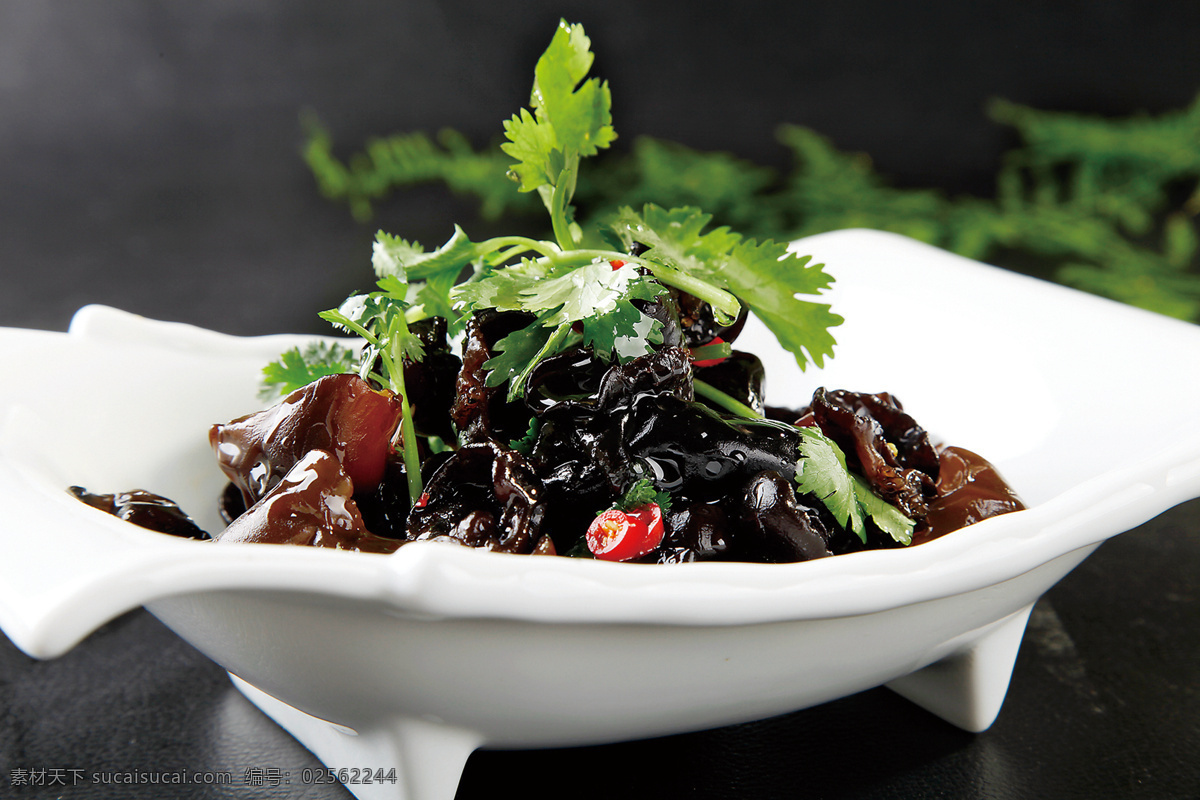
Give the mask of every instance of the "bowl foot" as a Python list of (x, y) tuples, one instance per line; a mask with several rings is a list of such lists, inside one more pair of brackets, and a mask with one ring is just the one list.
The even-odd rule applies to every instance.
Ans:
[(256, 688), (231, 674), (234, 685), (249, 699), (302, 743), (335, 774), (358, 800), (453, 800), (466, 761), (473, 751), (482, 744), (482, 735), (427, 719), (408, 717), (393, 718), (368, 730), (353, 730), (307, 714)]
[(929, 711), (957, 726), (971, 732), (982, 732), (994, 722), (1005, 697), (1019, 648), (1032, 608), (1032, 604), (978, 631), (972, 632), (965, 644), (947, 656), (922, 669), (888, 683), (889, 688)]

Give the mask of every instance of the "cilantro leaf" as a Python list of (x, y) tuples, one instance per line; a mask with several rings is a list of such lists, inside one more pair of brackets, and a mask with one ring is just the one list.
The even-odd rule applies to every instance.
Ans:
[(377, 277), (388, 275), (395, 275), (407, 281), (407, 265), (428, 257), (421, 245), (415, 242), (411, 243), (400, 237), (378, 230), (372, 250), (372, 265)]
[(407, 323), (407, 311), (410, 306), (407, 299), (410, 294), (410, 286), (398, 276), (390, 275), (379, 279), (377, 285), (383, 291), (372, 293), (381, 310), (376, 323), (377, 329), (384, 334), (384, 344), (391, 349), (391, 355), (398, 369), (401, 360), (420, 361), (425, 357), (424, 346), (416, 335), (411, 333)]
[(458, 278), (455, 274), (445, 272), (430, 278), (418, 287), (413, 298), (413, 308), (418, 310), (421, 318), (442, 317), (448, 321), (448, 330), (451, 336), (457, 334), (465, 323), (465, 318), (455, 311), (451, 297), (451, 292)]
[(551, 185), (562, 168), (561, 153), (557, 163), (552, 163), (552, 153), (556, 152), (556, 141), (553, 129), (550, 125), (541, 123), (526, 109), (521, 109), (513, 118), (504, 124), (505, 133), (510, 142), (501, 146), (502, 151), (519, 161), (510, 167), (510, 175), (516, 178), (520, 192), (533, 191), (544, 185)]
[(529, 456), (531, 454), (540, 429), (540, 424), (537, 417), (533, 416), (530, 420), (526, 434), (521, 439), (511, 440), (509, 443), (509, 447), (525, 456)]
[(856, 498), (852, 476), (847, 467), (845, 457), (839, 446), (812, 427), (798, 427), (801, 437), (799, 449), (800, 453), (795, 476), (798, 492), (811, 494), (823, 502), (839, 524), (852, 530), (865, 542), (866, 538), (862, 509)]
[(614, 507), (622, 511), (629, 511), (653, 503), (657, 504), (664, 514), (670, 510), (672, 503), (670, 495), (656, 489), (653, 483), (648, 479), (643, 478), (635, 482), (615, 504)]
[(550, 214), (553, 231), (559, 246), (567, 248), (577, 245), (583, 238), (582, 228), (575, 222), (570, 202), (575, 192), (579, 159), (609, 146), (616, 136), (611, 124), (611, 97), (607, 85), (596, 78), (584, 79), (593, 61), (588, 38), (581, 27), (561, 21), (550, 44), (537, 63), (530, 103), (533, 111), (522, 109), (505, 124), (506, 143), (501, 145), (502, 151), (518, 160), (509, 170), (522, 192), (537, 191)]
[(561, 21), (550, 44), (537, 63), (530, 103), (533, 113), (523, 108), (505, 124), (506, 143), (500, 146), (503, 151), (519, 161), (510, 168), (522, 191), (533, 191), (545, 185), (557, 186), (564, 175), (574, 175), (569, 163), (581, 156), (593, 156), (600, 149), (609, 146), (616, 136), (611, 124), (611, 97), (607, 84), (595, 78), (584, 80), (593, 62), (589, 39), (581, 26)]
[(459, 315), (454, 312), (450, 293), (466, 266), (481, 255), (483, 248), (471, 242), (459, 226), (455, 226), (455, 231), (450, 240), (436, 251), (426, 252), (421, 245), (381, 231), (377, 232), (372, 254), (372, 265), (380, 281), (394, 279), (393, 294), (407, 303), (412, 310), (410, 320), (439, 315), (448, 320), (451, 332), (456, 332), (462, 327)]
[(547, 50), (537, 63), (531, 103), (538, 115), (552, 124), (559, 148), (566, 153), (576, 153), (581, 156), (593, 156), (602, 148), (609, 146), (616, 137), (611, 125), (611, 98), (607, 84), (596, 78), (584, 80), (595, 58), (590, 51), (590, 41), (580, 24), (571, 25), (561, 21)]
[(855, 496), (863, 510), (880, 529), (902, 545), (909, 545), (912, 541), (912, 534), (915, 527), (914, 521), (905, 515), (895, 506), (887, 502), (873, 492), (865, 480), (857, 475), (853, 475)]
[(603, 314), (583, 320), (583, 343), (592, 347), (597, 358), (608, 362), (615, 357), (622, 363), (651, 352), (654, 345), (663, 343), (662, 322), (647, 315), (626, 299), (619, 299), (613, 309)]
[(646, 204), (640, 213), (628, 207), (622, 209), (613, 224), (614, 233), (628, 247), (636, 242), (650, 248), (642, 255), (646, 259), (659, 262), (719, 289), (728, 291), (748, 305), (803, 368), (810, 362), (822, 367), (825, 357), (832, 356), (835, 340), (828, 330), (844, 321), (828, 305), (801, 299), (796, 295), (815, 295), (831, 287), (832, 279), (819, 265), (812, 265), (810, 257), (791, 254), (786, 245), (769, 240), (748, 240), (724, 226), (705, 232), (712, 216), (690, 207), (666, 210), (653, 204)]
[(330, 200), (347, 202), (356, 220), (365, 222), (373, 216), (372, 202), (383, 199), (396, 188), (438, 182), (443, 183), (456, 193), (473, 195), (482, 199), (481, 210), (486, 219), (495, 219), (511, 209), (526, 213), (537, 210), (529, 195), (520, 193), (506, 173), (509, 158), (498, 147), (490, 146), (476, 150), (462, 133), (445, 128), (432, 138), (423, 132), (409, 132), (369, 139), (364, 149), (344, 161), (334, 155), (332, 138), (328, 130), (311, 113), (303, 113), (301, 119), (305, 135), (303, 157), (311, 171), (321, 194)]
[(749, 240), (738, 245), (721, 266), (721, 274), (731, 292), (746, 302), (756, 315), (777, 338), (781, 345), (794, 355), (802, 370), (809, 361), (819, 368), (823, 366), (825, 357), (832, 357), (835, 340), (828, 330), (844, 322), (842, 317), (832, 312), (829, 305), (800, 299), (797, 295), (814, 295), (830, 287), (832, 280), (823, 270), (821, 264), (811, 265), (811, 256), (799, 256), (788, 251), (786, 245), (768, 240), (761, 242)]
[(360, 335), (371, 344), (378, 345), (378, 340), (369, 330), (370, 323), (382, 314), (380, 306), (371, 294), (354, 294), (347, 297), (337, 308), (319, 312), (318, 316), (324, 319), (343, 332)]
[[(467, 309), (484, 308), (532, 313), (538, 319), (528, 327), (508, 335), (496, 343), (497, 355), (484, 364), (490, 370), (486, 384), (493, 387), (528, 374), (537, 362), (559, 351), (566, 342), (565, 336), (551, 333), (581, 323), (583, 343), (591, 346), (598, 358), (609, 359), (615, 355), (623, 361), (645, 354), (662, 341), (662, 325), (638, 309), (632, 301), (636, 299), (650, 301), (666, 292), (665, 288), (641, 274), (631, 263), (614, 269), (607, 260), (575, 267), (549, 267), (539, 262), (527, 260), (518, 265), (495, 271), (478, 281), (457, 286), (453, 294), (456, 303)], [(519, 396), (524, 388), (515, 385), (509, 395)]]
[(625, 296), (617, 300), (614, 307), (610, 310), (582, 320), (583, 344), (590, 345), (598, 358), (610, 361), (614, 356), (622, 363), (651, 352), (654, 346), (663, 342), (663, 325), (660, 321), (651, 317), (634, 305), (633, 300), (652, 301), (666, 293), (666, 289), (656, 282), (639, 278), (628, 283)]
[(453, 235), (443, 246), (432, 252), (427, 252), (419, 245), (381, 231), (377, 232), (373, 250), (372, 263), (378, 278), (393, 274), (404, 280), (426, 280), (445, 273), (452, 273), (456, 279), (463, 268), (481, 255), (479, 246), (471, 241), (459, 226), (455, 225)]
[(487, 273), (479, 280), (456, 286), (451, 293), (452, 302), (466, 313), (479, 309), (494, 309), (504, 311), (527, 310), (522, 293), (535, 290), (539, 282), (550, 273), (550, 267), (545, 263), (525, 258), (521, 263)]
[(741, 240), (740, 235), (723, 226), (705, 233), (704, 229), (711, 221), (711, 216), (693, 207), (665, 209), (652, 203), (646, 203), (640, 212), (628, 207), (622, 207), (613, 223), (613, 230), (627, 249), (637, 242), (649, 248), (644, 256), (685, 272), (703, 275), (713, 273), (708, 261), (725, 257)]
[(525, 372), (530, 363), (546, 346), (552, 334), (552, 330), (544, 327), (535, 321), (525, 328), (513, 332), (498, 340), (492, 349), (497, 354), (484, 364), (489, 371), (484, 384), (490, 387), (500, 386), (509, 381), (516, 381)]
[(263, 402), (271, 402), (328, 375), (354, 372), (356, 355), (352, 349), (337, 343), (314, 342), (307, 344), (304, 348), (294, 347), (281, 354), (279, 359), (264, 366), (262, 383), (258, 395)]
[(647, 282), (631, 263), (614, 269), (608, 262), (603, 261), (568, 270), (555, 271), (520, 291), (521, 309), (535, 313), (553, 311), (541, 324), (549, 326), (557, 326), (564, 323), (581, 321), (592, 317), (604, 315), (614, 310), (618, 301), (631, 296), (652, 298), (663, 292), (646, 287), (634, 288)]
[(910, 545), (915, 523), (897, 508), (873, 493), (865, 480), (849, 471), (843, 451), (838, 445), (814, 427), (800, 427), (800, 453), (795, 478), (798, 492), (811, 494), (823, 502), (839, 523), (853, 531), (863, 542), (867, 541), (865, 519), (869, 517), (874, 524), (900, 544)]
[(404, 319), (407, 304), (403, 299), (407, 286), (394, 276), (389, 276), (380, 280), (378, 284), (386, 290), (349, 296), (338, 308), (320, 312), (319, 316), (343, 331), (361, 336), (379, 351), (387, 349), (402, 358), (412, 361), (421, 361), (424, 357), (424, 347), (418, 338), (410, 332)]

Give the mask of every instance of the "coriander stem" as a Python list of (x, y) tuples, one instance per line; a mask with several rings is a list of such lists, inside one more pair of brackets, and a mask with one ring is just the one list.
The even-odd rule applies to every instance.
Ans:
[(496, 237), (485, 241), (481, 245), (486, 245), (486, 249), (482, 250), (481, 255), (488, 255), (502, 248), (511, 247), (512, 249), (506, 252), (503, 260), (507, 260), (517, 253), (529, 250), (534, 251), (547, 258), (553, 260), (561, 253), (561, 249), (552, 242), (514, 235), (510, 236)]
[(550, 211), (553, 231), (559, 247), (564, 250), (571, 250), (575, 244), (566, 215), (565, 211), (574, 190), (575, 174), (578, 164), (578, 156), (567, 157), (567, 163), (559, 174), (553, 191)]
[(404, 360), (398, 345), (400, 338), (398, 328), (407, 334), (407, 325), (402, 315), (395, 315), (389, 331), (389, 337), (392, 351), (386, 358), (392, 391), (401, 399), (401, 423), (402, 453), (411, 504), (415, 506), (424, 490), (420, 470), (420, 459), (417, 447), (415, 427), (411, 407), (408, 400), (404, 377)]
[(711, 359), (724, 359), (729, 357), (732, 353), (732, 348), (730, 344), (726, 342), (712, 343), (689, 349), (693, 361), (699, 362)]
[(522, 245), (518, 245), (502, 251), (494, 251), (488, 255), (495, 257), (489, 260), (489, 265), (501, 265), (508, 262), (517, 256), (528, 251), (530, 249)]
[(423, 491), (423, 486), (420, 468), (420, 460), (416, 442), (416, 434), (411, 409), (407, 397), (403, 375), (403, 364), (402, 360), (399, 369), (400, 378), (395, 381), (396, 391), (401, 401), (401, 422), (402, 452), (411, 505), (416, 505)]
[(566, 266), (581, 266), (597, 260), (604, 260), (609, 261), (614, 260), (639, 261), (634, 257), (615, 251), (595, 249), (570, 249), (563, 252), (555, 261)]
[(740, 416), (755, 419), (765, 419), (764, 415), (720, 390), (701, 380), (693, 379), (693, 387), (696, 395), (703, 397), (730, 412)]
[(557, 259), (557, 263), (577, 264), (581, 265), (596, 260), (619, 260), (635, 263), (647, 269), (659, 281), (686, 292), (708, 303), (719, 312), (728, 316), (729, 320), (736, 318), (741, 309), (740, 303), (734, 295), (704, 280), (695, 277), (681, 270), (643, 258), (611, 250), (587, 249), (574, 249), (565, 252)]
[(321, 312), (318, 316), (336, 325), (339, 325), (356, 334), (377, 348), (381, 346), (379, 339), (362, 325), (350, 319), (336, 310)]
[(740, 313), (741, 307), (736, 297), (706, 281), (694, 277), (680, 270), (653, 262), (638, 260), (638, 263), (646, 267), (657, 280), (686, 292), (708, 303), (720, 314), (725, 314), (731, 322)]

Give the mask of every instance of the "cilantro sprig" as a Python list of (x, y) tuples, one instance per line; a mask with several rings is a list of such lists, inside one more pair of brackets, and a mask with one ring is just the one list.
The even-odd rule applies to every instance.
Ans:
[[(401, 401), (401, 442), (410, 499), (415, 504), (423, 491), (415, 427), (405, 385), (404, 361), (420, 361), (425, 356), (422, 342), (409, 330), (406, 312), (410, 306), (408, 299), (410, 288), (403, 270), (396, 270), (378, 279), (377, 291), (349, 296), (338, 308), (320, 312), (319, 316), (345, 332), (357, 335), (366, 341), (359, 370), (360, 377), (373, 379), (391, 390)], [(377, 362), (383, 369), (378, 373), (373, 371)]]
[[(631, 484), (624, 494), (613, 503), (609, 508), (627, 512), (652, 504), (657, 504), (664, 515), (672, 508), (672, 497), (667, 493), (657, 490), (652, 482), (648, 479), (642, 478)], [(609, 509), (602, 509), (597, 512), (597, 516), (604, 511)]]
[[(844, 321), (827, 306), (798, 296), (815, 296), (831, 287), (833, 280), (819, 265), (811, 264), (811, 257), (792, 254), (784, 243), (746, 239), (723, 225), (706, 232), (712, 216), (692, 207), (667, 210), (648, 203), (640, 214), (628, 208), (622, 208), (613, 229), (628, 248), (635, 242), (649, 247), (645, 258), (732, 294), (748, 305), (803, 367), (809, 359), (820, 368), (826, 356), (832, 356), (835, 340), (828, 330)], [(718, 313), (727, 310), (715, 304)]]
[(274, 401), (325, 376), (350, 372), (354, 371), (357, 357), (353, 350), (338, 343), (314, 342), (302, 347), (294, 347), (284, 352), (279, 359), (265, 366), (259, 392), (259, 399), (265, 402)]
[(575, 191), (578, 166), (581, 157), (593, 156), (613, 142), (617, 136), (611, 124), (611, 95), (607, 84), (596, 78), (586, 78), (594, 60), (589, 41), (581, 25), (571, 25), (561, 21), (548, 48), (537, 62), (529, 109), (522, 109), (505, 124), (506, 143), (501, 145), (502, 151), (518, 160), (509, 170), (523, 192), (537, 191), (550, 214), (555, 237), (560, 247), (567, 249), (578, 244), (583, 233), (574, 222), (570, 202)]
[[(534, 322), (495, 343), (495, 356), (486, 363), (488, 386), (508, 385), (508, 399), (522, 397), (526, 380), (538, 362), (579, 343), (591, 347), (598, 358), (624, 362), (652, 351), (662, 340), (661, 323), (645, 314), (635, 301), (652, 301), (673, 287), (710, 303), (720, 321), (733, 321), (744, 303), (760, 316), (802, 368), (810, 362), (820, 366), (835, 344), (828, 330), (842, 321), (828, 306), (808, 299), (830, 287), (831, 278), (808, 258), (789, 253), (783, 244), (745, 239), (724, 226), (705, 231), (712, 217), (694, 208), (663, 209), (649, 204), (640, 210), (623, 209), (606, 237), (584, 236), (572, 205), (581, 160), (609, 147), (617, 137), (611, 121), (611, 95), (607, 83), (588, 75), (594, 58), (582, 26), (562, 21), (536, 66), (529, 108), (522, 109), (505, 123), (502, 151), (514, 160), (508, 170), (521, 192), (537, 192), (551, 218), (553, 241), (506, 235), (474, 243), (459, 226), (445, 244), (429, 253), (416, 244), (381, 233), (373, 259), (378, 276), (402, 274), (425, 285), (413, 303), (426, 311), (450, 312), (452, 321), (484, 309), (531, 313)], [(588, 248), (582, 243), (606, 238), (622, 249)], [(628, 254), (637, 243), (640, 255)]]
[(821, 501), (843, 527), (850, 528), (865, 544), (867, 540), (866, 523), (867, 518), (901, 545), (911, 544), (915, 523), (898, 509), (873, 493), (866, 481), (848, 469), (845, 454), (835, 442), (813, 427), (798, 427), (801, 438), (799, 448), (800, 454), (795, 475), (797, 492), (811, 494)]

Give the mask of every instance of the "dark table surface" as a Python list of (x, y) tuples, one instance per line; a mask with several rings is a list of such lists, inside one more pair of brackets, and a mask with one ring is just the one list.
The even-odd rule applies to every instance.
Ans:
[[(982, 114), (983, 103), (993, 94), (1042, 107), (1123, 114), (1183, 107), (1200, 87), (1200, 4), (1179, 2), (904, 4), (856, 1), (834, 5), (693, 3), (613, 2), (528, 2), (517, 15), (500, 2), (227, 3), (208, 0), (172, 7), (117, 0), (102, 4), (0, 2), (0, 325), (63, 330), (76, 307), (95, 302), (238, 334), (326, 331), (315, 315), (364, 283), (373, 229), (319, 198), (298, 153), (301, 109), (317, 111), (347, 152), (375, 133), (454, 126), (482, 144), (527, 97), (529, 69), (559, 16), (586, 23), (598, 53), (597, 70), (613, 83), (618, 131), (657, 135), (766, 162), (783, 158), (771, 135), (778, 122), (810, 124), (848, 149), (868, 151), (898, 183), (986, 194), (1006, 139)], [(567, 750), (476, 753), (467, 765), (458, 797), (486, 797), (506, 787), (533, 797), (1092, 798), (1200, 799), (1200, 501), (1191, 501), (1107, 543), (1043, 598), (1035, 608), (1000, 719), (985, 734), (966, 735), (882, 688), (763, 722), (643, 742)], [(295, 778), (317, 760), (234, 690), (222, 671), (141, 610), (113, 621), (60, 659), (39, 663), (0, 640), (0, 797), (26, 798), (348, 797), (342, 786), (302, 785)], [(382, 207), (373, 225), (434, 245), (475, 214), (473, 204), (432, 187), (405, 195)], [(162, 787), (92, 784), (92, 773), (179, 771), (228, 772), (236, 785)], [(287, 786), (242, 786), (247, 769), (276, 768), (294, 776)], [(44, 785), (25, 785), (36, 770)]]

